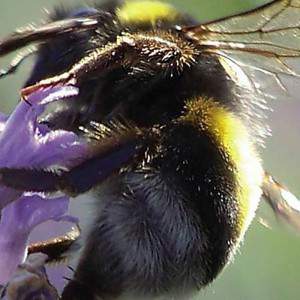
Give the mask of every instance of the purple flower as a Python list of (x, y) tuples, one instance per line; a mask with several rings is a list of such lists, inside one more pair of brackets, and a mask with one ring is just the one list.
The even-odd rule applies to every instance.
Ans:
[[(12, 167), (16, 168), (25, 167), (30, 168), (37, 167), (41, 168), (62, 163), (75, 164), (74, 160), (79, 159), (86, 151), (86, 145), (79, 142), (78, 137), (74, 133), (62, 130), (50, 131), (46, 126), (37, 123), (38, 116), (44, 111), (46, 104), (68, 97), (74, 96), (78, 94), (78, 89), (68, 86), (60, 88), (53, 88), (39, 91), (31, 95), (28, 100), (32, 105), (30, 106), (26, 101), (21, 101), (11, 116), (6, 120), (5, 127), (1, 122), (2, 131), (0, 137), (0, 168), (7, 167)], [(0, 186), (0, 209), (20, 196), (21, 192)], [(5, 120), (3, 116), (0, 119)]]
[(30, 233), (38, 225), (49, 220), (60, 221), (64, 221), (68, 208), (69, 201), (67, 197), (62, 197), (51, 199), (47, 199), (38, 195), (25, 194), (15, 201), (4, 208), (2, 212), (2, 217), (0, 223), (0, 283), (5, 284), (10, 278), (19, 264), (23, 262), (27, 254), (27, 245)]
[[(8, 117), (0, 113), (0, 168), (45, 168), (57, 166), (68, 168), (81, 162), (87, 152), (87, 145), (75, 133), (63, 130), (50, 130), (47, 126), (37, 123), (38, 117), (43, 113), (48, 103), (55, 101), (73, 101), (62, 99), (76, 96), (79, 89), (69, 86), (50, 88), (38, 91), (29, 96), (28, 102), (20, 101), (13, 113)], [(45, 196), (29, 193), (25, 193), (3, 186), (0, 179), (0, 210), (1, 214), (0, 225), (0, 284), (5, 285), (10, 279), (19, 264), (25, 261), (28, 239), (31, 231), (40, 224), (49, 220), (75, 222), (74, 218), (67, 216), (69, 200), (66, 196), (49, 199)]]

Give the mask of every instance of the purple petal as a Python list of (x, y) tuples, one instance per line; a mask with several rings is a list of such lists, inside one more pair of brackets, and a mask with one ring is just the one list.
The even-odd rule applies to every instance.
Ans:
[(19, 198), (19, 199), (5, 207), (2, 212), (2, 217), (0, 223), (0, 275), (0, 284), (3, 284), (7, 282), (19, 264), (23, 262), (26, 255), (26, 250), (29, 236), (31, 231), (40, 224), (49, 220), (59, 221), (63, 220), (72, 221), (76, 221), (76, 219), (71, 219), (66, 216), (69, 201), (67, 197), (62, 197), (50, 199), (47, 199), (37, 195), (32, 195), (28, 194)]
[[(22, 167), (35, 166), (44, 167), (53, 164), (57, 164), (61, 161), (68, 160), (70, 154), (70, 159), (74, 159), (76, 152), (82, 150), (83, 153), (77, 153), (80, 158), (86, 149), (84, 144), (80, 149), (80, 143), (77, 136), (73, 133), (61, 130), (55, 134), (55, 131), (51, 133), (45, 131), (45, 126), (40, 126), (37, 122), (37, 118), (45, 110), (45, 104), (54, 101), (61, 100), (62, 98), (74, 96), (78, 94), (78, 89), (71, 87), (56, 87), (39, 91), (31, 95), (27, 100), (32, 103), (31, 107), (26, 101), (21, 101), (7, 121), (4, 129), (0, 137), (0, 167)], [(46, 159), (48, 154), (54, 151), (53, 160)], [(49, 148), (43, 156), (39, 156), (47, 149), (48, 145), (47, 141), (49, 141)], [(50, 133), (51, 137), (46, 136)]]
[(43, 136), (38, 139), (39, 146), (36, 152), (31, 152), (31, 156), (28, 156), (28, 160), (33, 166), (44, 167), (55, 165), (62, 165), (66, 167), (72, 166), (79, 163), (86, 156), (88, 152), (87, 144), (83, 141), (79, 141), (78, 137), (75, 133), (62, 130), (54, 130)]
[(11, 202), (12, 202), (19, 198), (23, 193), (10, 188), (0, 186), (0, 196), (1, 194), (0, 201), (0, 220), (1, 218), (1, 211), (5, 206)]
[[(39, 168), (50, 167), (53, 165), (67, 167), (77, 164), (84, 158), (87, 152), (87, 147), (86, 143), (80, 140), (77, 135), (72, 132), (61, 130), (51, 131), (44, 125), (37, 123), (38, 116), (44, 111), (46, 104), (55, 101), (62, 100), (64, 98), (74, 96), (78, 94), (78, 89), (74, 87), (67, 86), (63, 87), (57, 87), (45, 89), (32, 94), (28, 99), (31, 105), (24, 101), (19, 102), (18, 106), (9, 118), (3, 115), (1, 116), (0, 120), (3, 130), (0, 134), (0, 168), (7, 167), (12, 167), (16, 168), (21, 167), (30, 168), (35, 167)], [(20, 196), (20, 193), (8, 188), (0, 186), (0, 209)]]
[[(29, 96), (28, 100), (31, 105), (22, 100), (9, 118), (0, 114), (0, 167), (25, 167), (29, 168), (36, 167), (41, 168), (56, 165), (67, 167), (77, 163), (87, 154), (87, 145), (82, 141), (74, 133), (62, 130), (51, 131), (44, 125), (39, 124), (37, 121), (38, 116), (44, 111), (45, 107), (48, 103), (62, 99), (62, 98), (74, 96), (78, 94), (78, 89), (71, 87), (56, 87), (38, 91)], [(1, 212), (0, 229), (0, 283), (4, 284), (8, 281), (19, 264), (23, 262), (25, 258), (28, 240), (31, 231), (37, 226), (49, 220), (60, 221), (75, 222), (78, 220), (67, 215), (69, 199), (65, 197), (50, 199), (34, 194), (24, 194), (2, 186), (0, 186), (0, 209), (3, 208)]]

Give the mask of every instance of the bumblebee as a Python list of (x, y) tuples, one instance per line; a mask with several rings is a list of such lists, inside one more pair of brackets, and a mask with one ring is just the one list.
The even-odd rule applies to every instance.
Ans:
[[(187, 299), (212, 282), (232, 259), (252, 220), (261, 198), (265, 197), (276, 212), (297, 226), (299, 215), (297, 209), (291, 209), (285, 189), (264, 171), (258, 151), (269, 131), (265, 124), (264, 113), (266, 99), (272, 97), (272, 92), (266, 92), (258, 73), (273, 81), (284, 94), (287, 90), (281, 76), (299, 77), (294, 61), (300, 61), (300, 0), (276, 0), (251, 11), (211, 22), (200, 23), (165, 2), (143, 0), (111, 1), (89, 7), (59, 10), (52, 14), (50, 23), (34, 29), (30, 28), (16, 33), (0, 42), (0, 56), (32, 43), (37, 43), (38, 47), (19, 57), (3, 75), (14, 72), (21, 61), (33, 52), (37, 54), (35, 65), (21, 92), (23, 99), (36, 90), (58, 85), (75, 85), (81, 91), (74, 101), (57, 104), (39, 119), (53, 129), (63, 128), (83, 135), (91, 141), (92, 155), (79, 165), (67, 171), (55, 173), (46, 170), (2, 169), (1, 175), (7, 186), (26, 191), (49, 192), (61, 191), (73, 196), (92, 191), (95, 199), (96, 217), (91, 227), (73, 277), (63, 291), (62, 299)], [(44, 243), (41, 251), (46, 253), (54, 245)], [(279, 203), (287, 205), (284, 211)]]

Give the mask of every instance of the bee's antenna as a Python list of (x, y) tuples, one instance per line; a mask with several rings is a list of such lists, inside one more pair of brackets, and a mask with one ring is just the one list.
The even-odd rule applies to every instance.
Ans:
[(0, 41), (0, 57), (25, 46), (31, 43), (36, 42), (41, 42), (69, 32), (88, 30), (93, 29), (98, 26), (98, 22), (99, 14), (96, 14), (85, 18), (81, 17), (74, 18), (57, 21), (43, 25), (39, 27), (29, 26), (23, 29), (16, 30), (14, 33)]

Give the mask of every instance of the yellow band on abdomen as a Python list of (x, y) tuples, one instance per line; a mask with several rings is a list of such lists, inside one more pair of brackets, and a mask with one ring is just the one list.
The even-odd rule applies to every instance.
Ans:
[(199, 98), (188, 102), (186, 105), (186, 113), (180, 120), (191, 123), (200, 130), (209, 133), (216, 142), (217, 146), (227, 155), (234, 168), (235, 179), (237, 184), (236, 196), (239, 206), (238, 231), (241, 238), (245, 232), (253, 219), (261, 196), (261, 187), (263, 179), (263, 170), (261, 166), (260, 160), (251, 141), (251, 138), (245, 126), (240, 118), (210, 98)]

